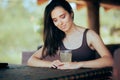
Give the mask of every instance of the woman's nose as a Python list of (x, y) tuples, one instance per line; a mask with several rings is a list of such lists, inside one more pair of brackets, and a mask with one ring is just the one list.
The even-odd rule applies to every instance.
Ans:
[(63, 23), (60, 19), (59, 21), (59, 25), (62, 25)]

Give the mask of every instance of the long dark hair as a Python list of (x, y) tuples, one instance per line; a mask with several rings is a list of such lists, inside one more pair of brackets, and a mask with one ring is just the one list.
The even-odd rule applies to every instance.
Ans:
[(65, 37), (66, 36), (64, 32), (58, 29), (54, 24), (51, 17), (51, 12), (52, 12), (54, 8), (59, 6), (63, 8), (67, 11), (69, 12), (67, 13), (71, 13), (69, 14), (73, 13), (73, 11), (69, 3), (65, 0), (53, 0), (46, 6), (44, 14), (44, 25), (43, 34), (44, 44), (42, 54), (43, 58), (44, 57), (48, 55), (50, 56), (54, 56), (56, 53), (59, 47), (62, 42), (62, 41)]

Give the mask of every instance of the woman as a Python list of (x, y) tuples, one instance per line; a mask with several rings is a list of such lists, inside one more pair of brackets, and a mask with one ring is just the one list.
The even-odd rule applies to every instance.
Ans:
[[(30, 66), (39, 67), (50, 67), (60, 69), (75, 69), (83, 67), (90, 68), (99, 68), (103, 67), (112, 66), (113, 62), (112, 58), (109, 51), (108, 50), (105, 46), (103, 42), (99, 36), (92, 30), (86, 29), (82, 27), (77, 25), (73, 22), (74, 16), (73, 10), (72, 9), (69, 3), (65, 0), (53, 0), (46, 6), (44, 16), (44, 44), (42, 48), (41, 48), (32, 55), (28, 61), (28, 65)], [(60, 50), (65, 50), (68, 49), (72, 50), (72, 62), (62, 62), (58, 59), (52, 61), (44, 60), (45, 57), (48, 56), (54, 57), (59, 51)], [(95, 59), (95, 55), (94, 51), (96, 50), (98, 52), (101, 57), (99, 59)]]

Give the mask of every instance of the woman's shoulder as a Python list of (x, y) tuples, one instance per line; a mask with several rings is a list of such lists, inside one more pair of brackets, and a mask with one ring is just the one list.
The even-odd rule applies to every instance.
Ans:
[(93, 30), (89, 29), (86, 36), (87, 36), (87, 39), (89, 43), (93, 43), (101, 40), (101, 37)]
[(86, 28), (87, 31), (88, 29), (87, 34), (87, 35), (92, 37), (97, 36), (99, 36), (94, 30)]
[(87, 35), (90, 36), (94, 36), (98, 35), (94, 30), (87, 28), (79, 26), (79, 30), (83, 32), (87, 31)]

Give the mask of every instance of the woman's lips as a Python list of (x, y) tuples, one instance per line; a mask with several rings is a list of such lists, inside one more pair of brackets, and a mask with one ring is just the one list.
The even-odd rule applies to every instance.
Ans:
[(65, 29), (67, 27), (64, 25), (60, 27), (62, 28), (60, 29)]

